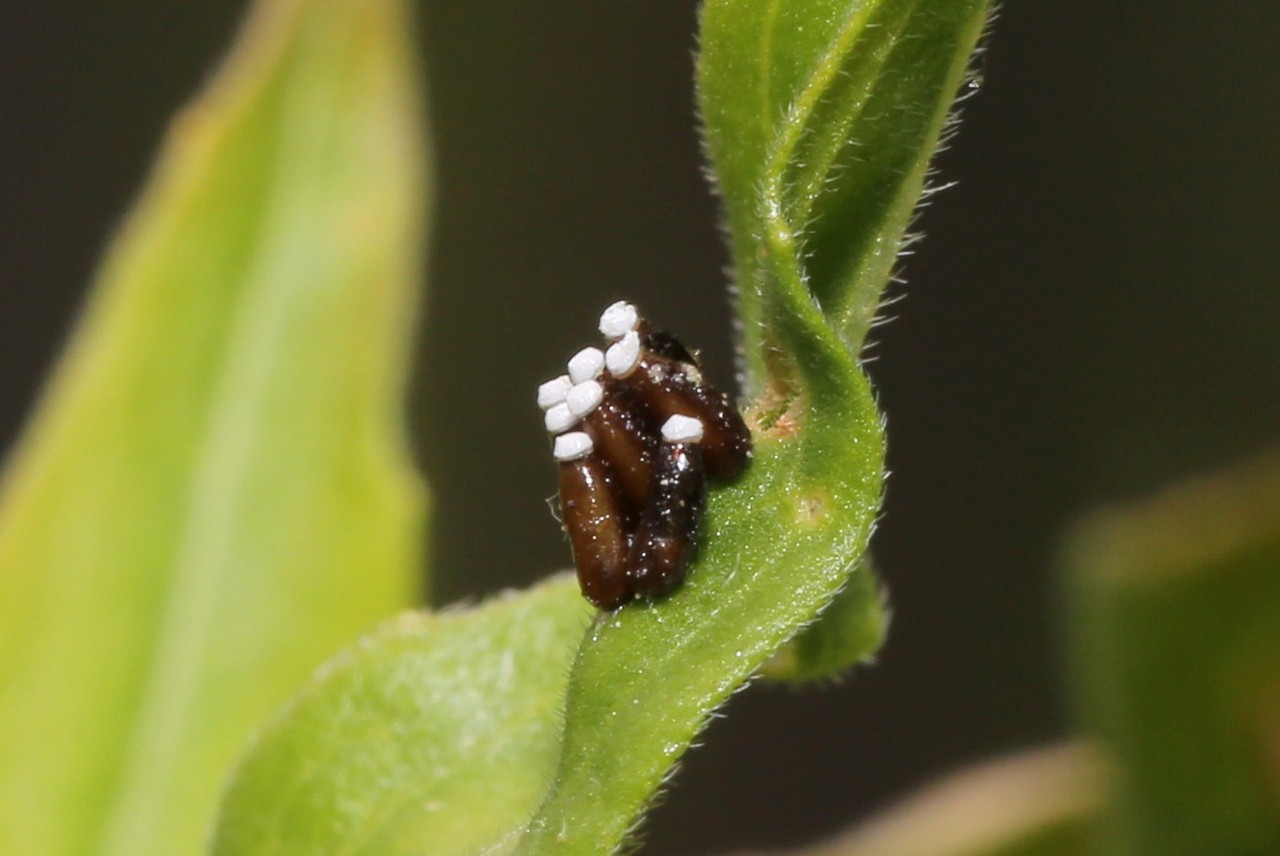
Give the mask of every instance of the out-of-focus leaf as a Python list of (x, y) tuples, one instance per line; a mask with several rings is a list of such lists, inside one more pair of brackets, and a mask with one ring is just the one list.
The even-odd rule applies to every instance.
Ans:
[(1280, 451), (1242, 467), (1176, 487), (1144, 504), (1099, 512), (1083, 524), (1072, 541), (1068, 564), (1074, 603), (1069, 622), (1083, 719), (1114, 767), (1114, 798), (1109, 801), (1101, 838), (1104, 853), (1179, 856), (1213, 853), (1247, 856), (1280, 853), (1280, 665)]
[(952, 774), (870, 820), (829, 841), (776, 856), (1086, 856), (1093, 853), (1091, 826), (1103, 798), (1102, 770), (1092, 752), (1082, 746), (1066, 745), (1030, 751)]
[(259, 739), (228, 791), (213, 849), (215, 856), (334, 854), (373, 856), (474, 853), (524, 823), (544, 793), (558, 758), (562, 700), (575, 648), (592, 616), (573, 579), (558, 578), (526, 593), (503, 596), (474, 609), (404, 615), (328, 664)]
[(16, 854), (180, 854), (197, 852), (213, 816), (220, 784), (248, 735), (328, 653), (412, 599), (419, 562), (423, 493), (404, 450), (402, 392), (420, 268), (424, 170), (420, 101), (403, 5), (395, 0), (264, 0), (257, 5), (235, 51), (201, 97), (175, 121), (149, 186), (108, 252), (85, 315), (7, 471), (0, 517), (0, 852)]

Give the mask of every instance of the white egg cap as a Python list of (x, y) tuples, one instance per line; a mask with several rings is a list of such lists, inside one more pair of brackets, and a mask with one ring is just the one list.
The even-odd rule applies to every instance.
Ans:
[(607, 340), (611, 341), (619, 339), (635, 329), (639, 322), (638, 312), (633, 305), (625, 301), (618, 301), (606, 308), (600, 317), (599, 330)]
[(588, 347), (575, 354), (568, 362), (568, 374), (573, 385), (598, 377), (604, 369), (605, 363), (604, 355), (598, 348)]
[(634, 330), (627, 333), (618, 341), (609, 347), (605, 357), (606, 365), (610, 374), (618, 378), (623, 378), (630, 374), (637, 366), (640, 359), (641, 347), (638, 334)]
[(567, 403), (562, 402), (548, 409), (544, 415), (544, 423), (547, 431), (552, 434), (559, 434), (566, 431), (578, 422), (578, 418), (571, 411)]
[(568, 375), (563, 375), (543, 383), (538, 387), (537, 398), (538, 406), (545, 411), (558, 404), (564, 402), (573, 384)]
[(557, 461), (568, 462), (580, 459), (593, 452), (593, 443), (590, 437), (584, 432), (569, 432), (556, 437), (553, 452)]
[(601, 404), (604, 394), (602, 385), (597, 380), (587, 380), (573, 386), (567, 396), (566, 403), (570, 412), (577, 418), (584, 417), (593, 411)]
[(661, 431), (664, 441), (670, 443), (699, 443), (703, 438), (704, 427), (701, 420), (693, 417), (676, 414), (669, 418), (662, 426)]

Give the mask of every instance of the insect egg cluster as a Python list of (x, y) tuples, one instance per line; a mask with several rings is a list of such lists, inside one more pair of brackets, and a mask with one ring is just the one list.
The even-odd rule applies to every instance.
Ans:
[(618, 302), (605, 309), (598, 327), (608, 343), (607, 350), (589, 347), (569, 359), (566, 374), (540, 385), (537, 398), (548, 431), (554, 438), (553, 455), (559, 463), (559, 493), (563, 524), (570, 541), (580, 586), (585, 597), (601, 609), (613, 610), (634, 599), (662, 597), (679, 585), (695, 548), (705, 502), (706, 478), (731, 478), (745, 467), (751, 455), (751, 436), (741, 416), (726, 397), (703, 380), (696, 358), (672, 335), (652, 328), (630, 303)]

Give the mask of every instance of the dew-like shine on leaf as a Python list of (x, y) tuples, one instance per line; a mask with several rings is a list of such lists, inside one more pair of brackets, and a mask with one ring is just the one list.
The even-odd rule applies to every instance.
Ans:
[(404, 451), (401, 395), (418, 286), (424, 164), (420, 105), (402, 5), (394, 0), (261, 0), (227, 63), (172, 128), (149, 186), (110, 249), (74, 339), (6, 472), (0, 517), (0, 853), (132, 855), (197, 853), (209, 830), (223, 778), (251, 732), (330, 652), (411, 601), (419, 566), (423, 492)]

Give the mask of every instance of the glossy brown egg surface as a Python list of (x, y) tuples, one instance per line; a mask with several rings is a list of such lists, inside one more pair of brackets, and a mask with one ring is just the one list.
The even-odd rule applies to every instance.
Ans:
[(626, 573), (635, 596), (645, 598), (659, 597), (669, 593), (682, 582), (687, 564), (696, 549), (698, 532), (705, 503), (705, 471), (698, 445), (663, 443), (655, 461), (653, 488), (648, 503), (642, 512), (626, 563)]
[(559, 491), (564, 529), (568, 533), (580, 587), (585, 597), (601, 609), (612, 610), (631, 600), (631, 592), (625, 571), (628, 544), (623, 515), (618, 503), (618, 489), (601, 461), (592, 456), (560, 464)]

